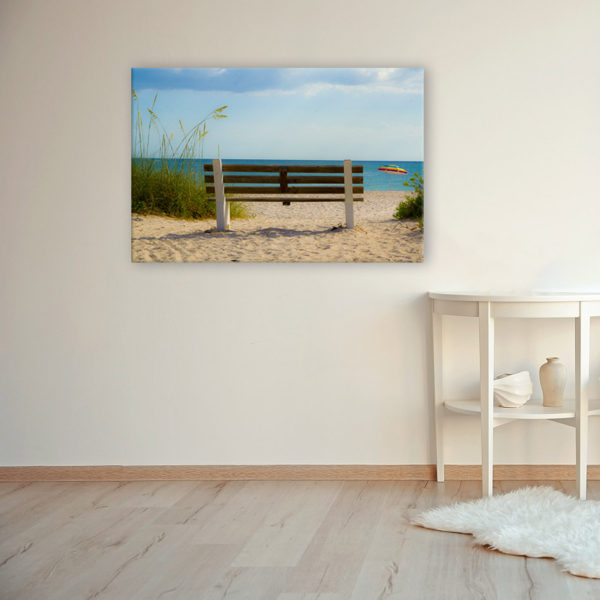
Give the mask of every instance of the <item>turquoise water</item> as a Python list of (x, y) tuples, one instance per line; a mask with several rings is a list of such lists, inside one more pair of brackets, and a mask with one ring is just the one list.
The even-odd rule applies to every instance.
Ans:
[[(353, 161), (353, 165), (363, 165), (363, 174), (365, 191), (380, 191), (385, 190), (408, 191), (412, 188), (404, 186), (404, 182), (408, 182), (411, 176), (415, 173), (423, 174), (423, 161), (399, 161), (391, 160), (389, 161)], [(223, 164), (280, 164), (303, 165), (325, 165), (338, 164), (343, 165), (343, 161), (313, 160), (277, 160), (223, 159)], [(408, 171), (406, 175), (400, 175), (381, 172), (378, 168), (392, 163)], [(200, 169), (201, 164), (211, 163), (211, 159), (193, 159), (194, 168)]]

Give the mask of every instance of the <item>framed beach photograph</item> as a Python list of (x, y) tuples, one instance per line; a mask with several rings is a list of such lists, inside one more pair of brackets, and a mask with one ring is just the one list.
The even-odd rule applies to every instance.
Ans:
[(131, 171), (132, 258), (134, 262), (423, 262), (424, 226), (424, 71), (419, 68), (136, 68), (132, 69), (132, 148)]

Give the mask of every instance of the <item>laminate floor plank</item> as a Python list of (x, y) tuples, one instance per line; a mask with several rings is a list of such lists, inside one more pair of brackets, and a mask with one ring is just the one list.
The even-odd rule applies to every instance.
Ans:
[[(125, 532), (117, 538), (110, 536), (102, 544), (95, 547), (89, 552), (86, 560), (80, 562), (77, 567), (77, 576), (71, 578), (67, 585), (48, 589), (45, 596), (46, 600), (59, 600), (66, 598), (99, 599), (130, 598), (136, 593), (149, 574), (156, 570), (163, 568), (163, 555), (169, 551), (169, 546), (178, 545), (182, 537), (188, 535), (184, 528), (172, 528), (168, 530), (152, 524), (141, 523)], [(138, 510), (152, 511), (157, 509), (147, 508)]]
[(367, 553), (362, 564), (356, 583), (352, 591), (351, 600), (362, 600), (369, 597), (377, 597), (386, 598), (391, 596), (402, 587), (402, 583), (398, 578), (399, 567), (398, 563), (400, 550), (405, 543), (407, 529), (411, 526), (409, 521), (411, 509), (415, 507), (425, 485), (424, 481), (412, 486), (406, 486), (400, 481), (392, 487), (383, 507), (382, 511)]
[(24, 488), (31, 486), (33, 484), (30, 482), (0, 482), (0, 498), (6, 498), (7, 495), (15, 492)]
[[(475, 545), (471, 536), (424, 529), (410, 525), (411, 518), (427, 508), (480, 498), (480, 481), (452, 481), (444, 483), (416, 481), (339, 482), (267, 481), (163, 481), (119, 483), (48, 482), (27, 484), (0, 484), (0, 513), (5, 536), (0, 533), (0, 600), (472, 600), (597, 600), (600, 596), (600, 580), (581, 578), (562, 572), (554, 560), (511, 556)], [(495, 482), (495, 494), (528, 486), (528, 481)], [(570, 493), (576, 492), (573, 481), (536, 482)], [(600, 500), (600, 482), (588, 482), (588, 498)]]
[(0, 535), (10, 535), (8, 529), (19, 527), (19, 520), (23, 518), (25, 522), (30, 521), (32, 516), (51, 510), (51, 501), (72, 490), (72, 484), (63, 482), (41, 482), (30, 484), (26, 486), (17, 488), (0, 498)]
[[(0, 543), (0, 563), (21, 555), (28, 570), (34, 570), (48, 584), (49, 578), (56, 579), (58, 573), (70, 569), (72, 557), (55, 551), (56, 544), (62, 540), (64, 544), (81, 550), (78, 555), (79, 560), (91, 553), (94, 543), (103, 535), (110, 535), (110, 528), (115, 524), (120, 535), (127, 532), (125, 526), (135, 523), (137, 513), (140, 523), (145, 523), (149, 515), (144, 511), (150, 505), (165, 506), (170, 505), (193, 487), (193, 482), (171, 482), (167, 487), (161, 482), (114, 483), (108, 482), (79, 482), (75, 484), (62, 484), (59, 493), (48, 496), (46, 483), (32, 484), (36, 487), (41, 487), (45, 500), (36, 505), (34, 514), (25, 515), (29, 526), (17, 520), (12, 522), (13, 530)], [(19, 581), (10, 581), (5, 588), (13, 591)], [(86, 532), (88, 538), (80, 536), (80, 532)], [(45, 594), (50, 592), (47, 584)]]
[(54, 596), (59, 598), (65, 594), (74, 580), (84, 578), (94, 570), (102, 556), (113, 563), (120, 558), (118, 550), (136, 530), (143, 529), (148, 520), (152, 518), (151, 511), (159, 509), (111, 508), (113, 509), (98, 509), (82, 516), (59, 528), (54, 536), (47, 536), (38, 543), (34, 543), (27, 551), (14, 558), (5, 565), (6, 569), (0, 568), (0, 587), (3, 591), (2, 600), (17, 599), (30, 600), (37, 598), (48, 600)]
[(234, 496), (244, 489), (246, 482), (240, 481), (200, 481), (191, 490), (166, 510), (161, 513), (155, 523), (166, 525), (193, 524), (195, 529), (213, 519), (214, 515), (222, 510)]
[(297, 565), (324, 519), (342, 486), (341, 482), (310, 482), (297, 481), (286, 484), (286, 492), (279, 502), (270, 510), (232, 563), (232, 567), (292, 567)]
[(335, 501), (331, 506), (324, 520), (297, 566), (285, 591), (292, 592), (326, 593), (335, 592), (348, 596), (351, 592), (379, 520), (381, 511), (388, 496), (394, 488), (394, 482), (367, 482), (353, 481), (344, 483)]
[(294, 482), (274, 481), (246, 481), (240, 493), (232, 496), (195, 535), (193, 539), (194, 543), (205, 544), (221, 543), (226, 544), (244, 544), (254, 534), (258, 527), (270, 512), (277, 508)]
[[(86, 518), (92, 514), (101, 498), (116, 484), (100, 483), (85, 483), (75, 487), (69, 486), (70, 494), (60, 494), (58, 504), (56, 498), (48, 499), (43, 504), (43, 514), (37, 514), (33, 519), (31, 515), (24, 514), (21, 519), (12, 522), (13, 530), (9, 531), (6, 527), (0, 540), (0, 564), (10, 559), (8, 557), (27, 551), (34, 546), (42, 552), (43, 545), (46, 541), (48, 547), (52, 547), (56, 541), (56, 536), (60, 529), (66, 526), (76, 518), (85, 514)], [(51, 535), (51, 539), (47, 539)]]
[[(130, 540), (129, 547), (123, 549), (120, 565), (115, 569), (112, 561), (102, 561), (94, 566), (93, 578), (96, 582), (92, 598), (132, 598), (140, 593), (140, 584), (147, 581), (150, 574), (159, 573), (154, 582), (169, 581), (169, 586), (161, 593), (168, 598), (176, 597), (195, 598), (199, 594), (206, 594), (220, 574), (225, 580), (233, 558), (239, 551), (239, 545), (201, 545), (193, 542), (193, 538), (201, 530), (206, 520), (212, 513), (209, 506), (214, 505), (216, 512), (227, 504), (226, 496), (222, 492), (227, 486), (225, 481), (218, 485), (214, 482), (201, 482), (172, 506), (161, 511), (158, 515)], [(204, 504), (198, 504), (197, 508), (205, 509), (201, 518), (202, 510), (191, 513), (180, 523), (173, 523), (167, 514), (174, 510), (178, 512), (183, 508), (188, 512), (202, 497)], [(142, 598), (147, 598), (155, 593), (152, 587), (146, 585)], [(182, 558), (192, 576), (188, 579), (181, 569)], [(240, 486), (231, 486), (232, 493)], [(223, 589), (229, 584), (225, 581)], [(230, 497), (236, 497), (234, 492)]]
[(144, 583), (137, 593), (131, 594), (127, 598), (143, 600), (154, 598), (184, 599), (201, 597), (209, 587), (225, 575), (233, 560), (240, 550), (240, 544), (194, 544), (193, 539), (207, 522), (220, 511), (246, 486), (246, 482), (234, 481), (202, 481), (171, 507), (163, 511), (153, 523), (170, 530), (178, 529), (186, 533), (175, 545), (172, 539), (167, 539), (160, 557), (160, 564), (144, 577)]
[(344, 596), (340, 594), (334, 593), (301, 593), (285, 592), (277, 596), (277, 600), (344, 600)]
[(289, 579), (291, 569), (267, 567), (256, 568), (250, 567), (232, 567), (210, 587), (199, 596), (202, 600), (259, 600), (276, 600), (281, 590)]
[(192, 481), (133, 481), (119, 483), (104, 496), (99, 506), (107, 508), (114, 507), (124, 508), (129, 507), (141, 508), (146, 507), (170, 507), (193, 490), (199, 483)]
[[(138, 590), (129, 596), (126, 600), (194, 600), (203, 598), (207, 591), (220, 583), (230, 568), (230, 564), (240, 549), (238, 545), (212, 544), (192, 544), (187, 541), (178, 545), (165, 547), (165, 552), (159, 558), (159, 564), (151, 565), (145, 576), (139, 583)], [(259, 589), (254, 591), (260, 593)]]

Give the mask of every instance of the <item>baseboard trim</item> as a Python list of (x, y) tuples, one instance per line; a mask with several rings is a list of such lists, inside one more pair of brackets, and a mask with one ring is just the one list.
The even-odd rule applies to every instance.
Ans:
[[(132, 481), (155, 480), (436, 480), (436, 465), (245, 465), (223, 466), (200, 465), (140, 466), (118, 466), (24, 466), (0, 467), (0, 481), (8, 482), (37, 481)], [(574, 465), (494, 465), (494, 480), (524, 480), (531, 481), (554, 480), (575, 480), (575, 469)], [(481, 480), (481, 465), (445, 465), (446, 480)], [(589, 465), (588, 470), (588, 480), (600, 480), (600, 465)]]

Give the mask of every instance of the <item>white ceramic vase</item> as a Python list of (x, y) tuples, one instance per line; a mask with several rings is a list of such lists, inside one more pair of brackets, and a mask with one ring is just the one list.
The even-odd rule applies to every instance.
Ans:
[(558, 357), (548, 357), (543, 365), (539, 368), (539, 376), (543, 394), (543, 406), (550, 407), (560, 407), (563, 403), (563, 396), (566, 380), (566, 366), (559, 362)]

